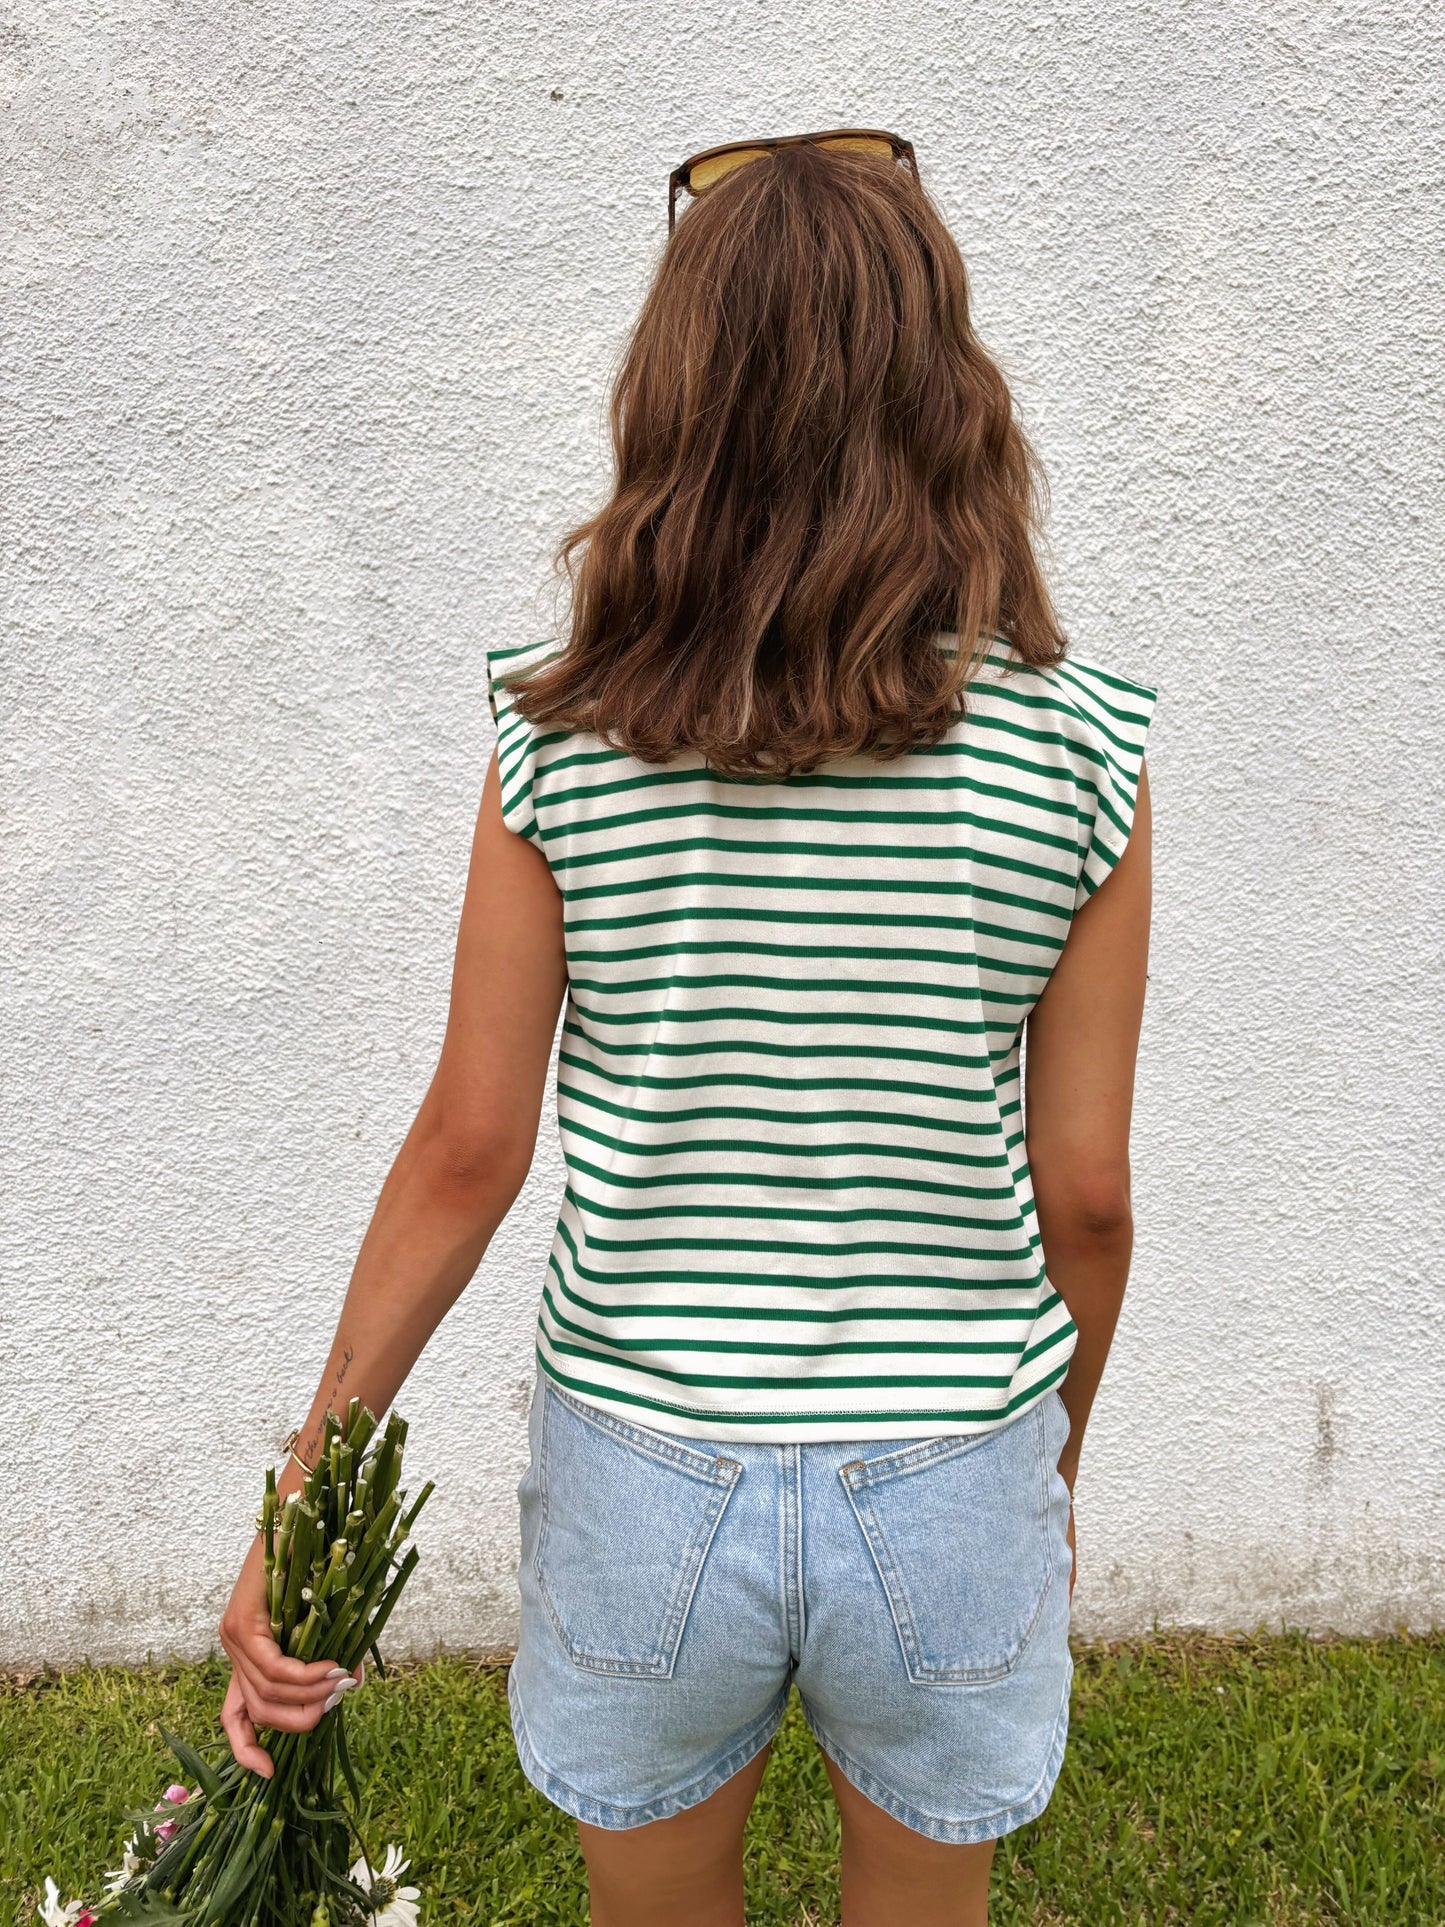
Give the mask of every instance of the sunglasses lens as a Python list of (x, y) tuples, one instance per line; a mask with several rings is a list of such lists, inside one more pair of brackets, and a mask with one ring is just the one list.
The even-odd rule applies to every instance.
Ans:
[(832, 149), (842, 149), (872, 154), (883, 158), (892, 159), (894, 152), (892, 145), (887, 139), (868, 136), (843, 136), (820, 141), (819, 145)]
[(735, 149), (699, 160), (691, 168), (687, 182), (688, 190), (694, 194), (701, 193), (725, 175), (748, 163), (764, 156), (769, 151), (761, 147), (748, 147)]
[[(701, 157), (688, 166), (683, 186), (691, 196), (701, 194), (721, 179), (742, 167), (769, 154), (775, 148), (758, 145), (741, 145), (718, 153)], [(842, 134), (823, 137), (805, 137), (823, 147), (865, 153), (891, 162), (899, 157), (892, 140), (885, 136), (866, 134)]]

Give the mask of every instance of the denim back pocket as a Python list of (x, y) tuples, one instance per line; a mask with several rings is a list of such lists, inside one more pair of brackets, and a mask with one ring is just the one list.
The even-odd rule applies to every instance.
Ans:
[(841, 1468), (838, 1472), (863, 1531), (892, 1613), (909, 1679), (918, 1684), (975, 1684), (1005, 1677), (1018, 1666), (1040, 1621), (1068, 1514), (1050, 1519), (1058, 1504), (1055, 1480), (1067, 1502), (1067, 1489), (1051, 1461), (1045, 1401), (1015, 1421), (986, 1434), (933, 1441)]
[(742, 1466), (573, 1401), (544, 1379), (539, 1459), (540, 1525), (532, 1566), (548, 1615), (572, 1662), (585, 1670), (626, 1677), (671, 1678), (706, 1556)]

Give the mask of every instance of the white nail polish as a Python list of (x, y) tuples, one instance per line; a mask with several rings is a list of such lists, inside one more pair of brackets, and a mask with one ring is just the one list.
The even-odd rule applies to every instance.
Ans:
[(338, 1665), (332, 1667), (326, 1677), (333, 1679), (342, 1679), (351, 1677), (351, 1675), (343, 1668)]
[(339, 1704), (344, 1696), (342, 1689), (338, 1688), (326, 1701), (323, 1708), (323, 1712), (330, 1712)]

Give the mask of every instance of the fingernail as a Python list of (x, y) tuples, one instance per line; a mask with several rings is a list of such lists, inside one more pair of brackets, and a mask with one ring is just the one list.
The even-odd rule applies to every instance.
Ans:
[(323, 1708), (323, 1712), (328, 1712), (334, 1709), (340, 1702), (344, 1696), (344, 1691), (339, 1687), (326, 1701)]
[(336, 1690), (340, 1693), (345, 1693), (354, 1690), (360, 1686), (361, 1682), (352, 1676), (348, 1674), (339, 1682)]
[(342, 1679), (351, 1677), (351, 1675), (343, 1668), (338, 1665), (332, 1667), (326, 1678)]

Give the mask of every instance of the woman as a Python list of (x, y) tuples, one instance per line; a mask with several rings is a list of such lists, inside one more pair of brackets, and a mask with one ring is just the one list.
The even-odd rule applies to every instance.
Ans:
[[(1074, 1477), (1132, 1254), (1128, 1135), (1150, 916), (1149, 809), (1142, 750), (1157, 691), (1068, 654), (1034, 557), (1036, 473), (1000, 374), (970, 329), (963, 263), (897, 136), (862, 133), (710, 151), (673, 176), (690, 200), (669, 241), (615, 386), (613, 494), (561, 550), (575, 584), (567, 643), (491, 650), (488, 687), (499, 747), (483, 783), (442, 1057), (367, 1230), (322, 1380), (281, 1491), (300, 1483), (328, 1406), (357, 1394), (380, 1414), (478, 1264), (529, 1171), (559, 1009), (558, 1111), (568, 1175), (540, 1310), (530, 1466), (522, 1482), (521, 1639), (509, 1683), (517, 1749), (528, 1777), (578, 1821), (598, 1927), (735, 1927), (742, 1919), (741, 1832), (792, 1686), (820, 1742), (841, 1811), (843, 1913), (849, 1927), (983, 1923), (994, 1840), (1042, 1812), (1059, 1772), (1067, 1726)], [(255, 1727), (309, 1728), (352, 1680), (283, 1658), (270, 1639), (254, 1545), (220, 1628), (235, 1667), (223, 1717), (238, 1758), (267, 1773)]]

